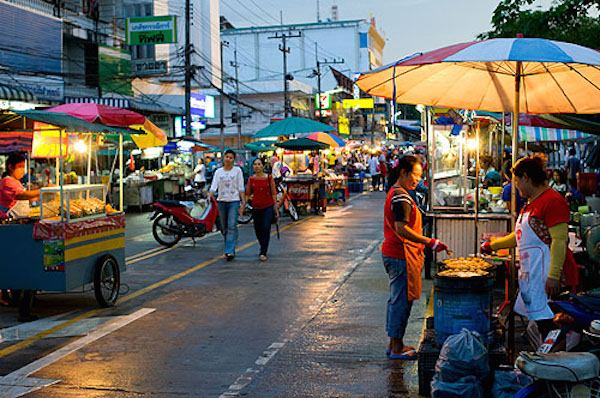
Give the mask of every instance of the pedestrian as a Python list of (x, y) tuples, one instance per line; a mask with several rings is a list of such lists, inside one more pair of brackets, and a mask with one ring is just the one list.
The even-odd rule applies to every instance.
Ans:
[(404, 359), (413, 360), (418, 357), (413, 347), (405, 346), (403, 340), (413, 301), (419, 299), (421, 294), (421, 271), (423, 267), (425, 245), (436, 252), (448, 250), (448, 246), (441, 241), (423, 236), (421, 214), (416, 204), (407, 191), (416, 189), (422, 175), (422, 167), (416, 156), (408, 155), (401, 158), (397, 167), (390, 172), (390, 180), (393, 184), (386, 198), (384, 210), (384, 241), (382, 247), (382, 254), (384, 266), (389, 278), (390, 295), (387, 304), (386, 332), (390, 338), (387, 351), (391, 359)]
[(568, 203), (559, 193), (549, 187), (543, 159), (537, 155), (520, 159), (512, 169), (515, 177), (516, 186), (522, 197), (528, 200), (518, 216), (514, 232), (505, 237), (493, 242), (484, 242), (481, 247), (482, 253), (490, 253), (494, 250), (517, 247), (519, 251), (520, 263), (518, 278), (520, 291), (514, 307), (515, 312), (535, 322), (543, 340), (549, 331), (555, 328), (553, 321), (554, 314), (548, 305), (550, 297), (560, 292), (561, 281), (563, 277), (567, 285), (573, 286), (578, 284), (578, 271), (572, 253), (568, 252), (568, 225), (570, 214)]
[(253, 151), (251, 151), (251, 156), (247, 163), (248, 167), (247, 168), (248, 172), (248, 176), (252, 176), (254, 172), (253, 171), (253, 166), (254, 162), (257, 158), (257, 152)]
[(211, 197), (217, 192), (217, 197), (218, 209), (221, 222), (221, 230), (224, 237), (225, 244), (224, 251), (224, 258), (228, 261), (235, 259), (235, 249), (237, 238), (237, 226), (238, 214), (241, 215), (245, 206), (244, 180), (242, 171), (239, 167), (234, 165), (236, 155), (233, 150), (226, 150), (224, 157), (223, 166), (217, 169), (214, 174), (211, 185), (210, 192)]
[(575, 148), (571, 148), (569, 151), (569, 156), (566, 162), (565, 167), (565, 172), (567, 176), (569, 184), (575, 187), (577, 186), (577, 174), (580, 170), (580, 161), (576, 154)]
[(252, 164), (253, 174), (249, 179), (246, 189), (246, 197), (252, 200), (252, 209), (255, 233), (260, 246), (259, 257), (260, 261), (266, 261), (268, 248), (270, 239), (271, 227), (275, 218), (279, 218), (279, 212), (277, 204), (277, 193), (273, 177), (265, 173), (265, 165), (261, 159), (257, 157)]
[(375, 154), (371, 154), (371, 156), (368, 162), (369, 172), (371, 174), (372, 184), (372, 190), (375, 191), (379, 190), (379, 180), (380, 176), (378, 171), (377, 170), (379, 163), (377, 156)]
[(202, 190), (206, 184), (206, 168), (204, 164), (203, 165), (203, 160), (204, 159), (200, 158), (197, 160), (197, 164), (195, 168), (193, 173), (194, 175), (194, 184), (197, 190)]
[(379, 160), (379, 165), (378, 165), (376, 170), (377, 170), (380, 176), (380, 183), (383, 187), (384, 191), (387, 192), (388, 190), (388, 182), (386, 178), (387, 178), (388, 171), (386, 163), (384, 158), (384, 160)]

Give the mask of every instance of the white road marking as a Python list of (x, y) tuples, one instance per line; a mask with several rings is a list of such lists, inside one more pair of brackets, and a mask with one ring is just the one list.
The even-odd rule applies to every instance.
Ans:
[(86, 336), (79, 339), (7, 375), (0, 378), (0, 397), (5, 398), (16, 398), (29, 393), (59, 382), (61, 380), (28, 378), (28, 376), (59, 360), (93, 342), (155, 311), (155, 308), (143, 308), (129, 315), (114, 318)]
[(321, 312), (324, 307), (337, 293), (352, 274), (372, 253), (381, 243), (382, 238), (371, 242), (334, 282), (333, 289), (330, 294), (325, 292), (316, 298), (314, 304), (309, 306), (306, 314), (301, 314), (280, 336), (277, 341), (272, 343), (255, 362), (258, 367), (257, 369), (249, 368), (241, 375), (229, 386), (228, 390), (222, 393), (218, 398), (223, 398), (238, 397), (242, 395), (242, 390), (252, 382), (256, 377), (286, 344), (294, 338), (300, 332)]

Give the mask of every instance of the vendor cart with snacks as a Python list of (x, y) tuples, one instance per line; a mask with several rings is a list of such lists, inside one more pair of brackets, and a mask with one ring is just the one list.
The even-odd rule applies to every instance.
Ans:
[[(90, 123), (65, 114), (36, 111), (17, 112), (24, 118), (28, 126), (33, 124), (33, 150), (29, 152), (29, 159), (36, 156), (36, 137), (44, 142), (47, 158), (55, 158), (57, 166), (57, 185), (40, 188), (39, 207), (32, 207), (28, 214), (18, 214), (0, 222), (0, 239), (3, 243), (3, 260), (0, 265), (0, 289), (20, 289), (40, 291), (67, 292), (92, 286), (98, 303), (102, 307), (113, 306), (117, 300), (120, 286), (120, 275), (125, 269), (125, 214), (106, 203), (107, 186), (102, 184), (65, 184), (64, 168), (65, 158), (69, 151), (69, 142), (78, 139), (88, 144), (87, 150), (80, 150), (80, 155), (88, 161), (88, 183), (90, 180), (90, 161), (93, 143), (92, 134), (119, 133), (119, 169), (123, 171), (122, 134), (132, 134), (130, 129), (110, 127), (96, 123)], [(53, 126), (56, 140), (50, 140), (48, 134), (49, 124)]]
[(308, 174), (304, 175), (300, 174), (295, 177), (285, 178), (284, 181), (287, 185), (287, 192), (289, 197), (297, 208), (308, 205), (317, 214), (326, 211), (325, 184), (324, 179), (316, 179)]

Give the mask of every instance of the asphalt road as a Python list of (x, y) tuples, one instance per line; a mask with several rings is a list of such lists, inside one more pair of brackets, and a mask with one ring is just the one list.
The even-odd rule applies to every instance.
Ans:
[[(170, 249), (161, 248), (152, 238), (145, 214), (128, 214), (126, 234), (127, 271), (123, 274), (121, 296), (116, 306), (109, 309), (97, 309), (92, 291), (64, 294), (42, 293), (37, 298), (34, 310), (42, 319), (28, 324), (16, 323), (16, 309), (0, 307), (0, 382), (0, 397), (20, 396), (53, 398), (90, 397), (381, 397), (414, 396), (418, 388), (415, 362), (391, 361), (385, 355), (386, 338), (384, 329), (387, 279), (381, 263), (383, 192), (357, 195), (344, 205), (329, 209), (325, 215), (305, 217), (295, 224), (286, 218), (281, 226), (281, 240), (272, 237), (268, 262), (258, 262), (258, 248), (251, 225), (240, 226), (237, 258), (230, 263), (221, 259), (223, 245), (221, 235), (211, 234), (193, 244), (189, 239)], [(407, 337), (408, 344), (416, 344), (420, 336), (426, 299), (414, 305)]]

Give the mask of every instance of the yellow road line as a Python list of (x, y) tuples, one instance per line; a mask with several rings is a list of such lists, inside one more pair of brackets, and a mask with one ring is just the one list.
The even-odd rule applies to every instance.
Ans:
[[(81, 320), (89, 318), (107, 309), (99, 308), (87, 312), (73, 319), (66, 321), (47, 330), (43, 331), (20, 342), (0, 350), (0, 358), (4, 357), (17, 351), (28, 347), (36, 342), (53, 333), (63, 329)], [(118, 300), (117, 304), (126, 302), (158, 288), (179, 279), (203, 268), (219, 260), (223, 256), (217, 256), (185, 271), (179, 273), (125, 296)], [(280, 233), (290, 228), (313, 218), (314, 217), (308, 217), (287, 225), (281, 228)], [(238, 252), (246, 249), (256, 244), (258, 240), (254, 240), (239, 247)], [(172, 251), (176, 246), (167, 249)], [(277, 232), (272, 232), (272, 237)], [(133, 261), (140, 261), (138, 259)]]

